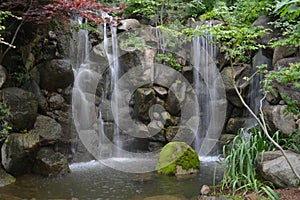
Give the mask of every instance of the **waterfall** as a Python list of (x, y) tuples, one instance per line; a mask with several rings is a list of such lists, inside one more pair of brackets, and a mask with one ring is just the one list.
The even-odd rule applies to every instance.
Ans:
[[(114, 91), (113, 90), (116, 85), (119, 78), (119, 51), (117, 35), (117, 28), (110, 25), (111, 35), (111, 42), (112, 50), (110, 53), (109, 48), (109, 41), (107, 35), (107, 25), (105, 22), (104, 27), (104, 49), (106, 53), (108, 59), (110, 72), (111, 72), (111, 91)], [(116, 148), (114, 150), (114, 156), (119, 157), (121, 151), (119, 150), (123, 147), (122, 142), (120, 138), (120, 131), (117, 125), (119, 121), (118, 115), (115, 115), (114, 121), (115, 119), (114, 128), (113, 141), (115, 145)], [(120, 94), (116, 94), (116, 96), (113, 96), (111, 100), (112, 101), (114, 102), (112, 109), (112, 111), (117, 112), (118, 110), (118, 98), (115, 97), (119, 95)]]
[(198, 152), (199, 156), (205, 156), (209, 154), (217, 142), (223, 128), (226, 112), (226, 96), (224, 87), (222, 79), (217, 68), (215, 64), (217, 54), (217, 50), (216, 45), (211, 43), (213, 39), (209, 32), (204, 32), (204, 36), (195, 35), (192, 42), (193, 62), (194, 66), (193, 71), (193, 80), (195, 92), (198, 99), (199, 105), (199, 113), (200, 117), (199, 132), (195, 133), (194, 149)]
[[(108, 62), (110, 75), (110, 88), (106, 91), (102, 91), (101, 97), (96, 94), (99, 81), (103, 78), (102, 73), (107, 66), (100, 66), (102, 63), (97, 62), (98, 57), (90, 57), (93, 53), (89, 40), (89, 34), (88, 30), (82, 29), (73, 32), (73, 41), (70, 47), (70, 60), (71, 58), (75, 78), (72, 97), (72, 111), (76, 129), (83, 144), (97, 160), (113, 156), (119, 156), (119, 148), (122, 148), (122, 144), (119, 135), (120, 134), (116, 124), (118, 117), (115, 117), (113, 141), (114, 145), (110, 142), (108, 137), (104, 133), (104, 123), (102, 118), (103, 114), (99, 108), (99, 112), (95, 104), (97, 98), (101, 99), (100, 104), (107, 100), (108, 93), (112, 91), (118, 80), (119, 76), (119, 65), (118, 56), (119, 58), (117, 35), (117, 27), (109, 26), (111, 33), (111, 38), (108, 38), (107, 28), (108, 28), (106, 23), (104, 23), (102, 31), (104, 35), (104, 39), (102, 44), (105, 56)], [(85, 22), (82, 18), (78, 17), (73, 22), (74, 25), (81, 25)], [(108, 99), (115, 102), (113, 105), (116, 106), (112, 110), (118, 110), (118, 104), (117, 99)]]

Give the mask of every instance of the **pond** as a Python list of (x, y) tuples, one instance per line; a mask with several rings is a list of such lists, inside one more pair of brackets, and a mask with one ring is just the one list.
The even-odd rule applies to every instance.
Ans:
[[(198, 195), (202, 184), (213, 185), (214, 179), (219, 182), (224, 174), (221, 166), (215, 157), (210, 157), (201, 162), (201, 169), (199, 173), (192, 175), (179, 177), (159, 175), (155, 172), (143, 173), (128, 173), (115, 170), (105, 165), (99, 161), (93, 161), (82, 163), (75, 163), (70, 166), (72, 173), (62, 177), (57, 178), (49, 178), (33, 175), (26, 175), (17, 177), (17, 183), (0, 188), (0, 194), (4, 194), (16, 196), (25, 199), (71, 199), (72, 197), (85, 200), (92, 199), (111, 199), (115, 200), (122, 199), (142, 199), (146, 197), (158, 195), (180, 195), (189, 199)], [(151, 166), (156, 160), (142, 159), (111, 158), (105, 161), (113, 164), (121, 165), (125, 168), (132, 167), (139, 165)]]

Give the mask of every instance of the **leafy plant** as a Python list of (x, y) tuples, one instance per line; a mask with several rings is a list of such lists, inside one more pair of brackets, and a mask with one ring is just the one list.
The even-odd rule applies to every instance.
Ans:
[(212, 9), (214, 0), (178, 0), (180, 1), (174, 0), (167, 0), (169, 1), (161, 0), (146, 0), (142, 1), (130, 0), (122, 0), (126, 5), (124, 12), (125, 16), (130, 17), (146, 19), (150, 22), (150, 20), (157, 25), (162, 25), (167, 24), (176, 20), (183, 21), (190, 17), (197, 17), (204, 13), (204, 12)]
[(11, 17), (13, 17), (17, 19), (21, 19), (19, 18), (11, 13), (12, 12), (6, 11), (1, 11), (0, 9), (0, 44), (8, 45), (9, 46), (14, 48), (16, 47), (11, 44), (5, 41), (1, 34), (1, 31), (4, 31), (6, 28), (3, 24), (6, 18)]
[(250, 58), (253, 52), (260, 48), (264, 48), (264, 46), (257, 43), (257, 39), (265, 35), (267, 31), (261, 27), (255, 26), (251, 24), (255, 19), (259, 17), (259, 14), (266, 12), (264, 7), (268, 1), (253, 1), (249, 0), (245, 1), (238, 0), (232, 6), (228, 7), (225, 2), (219, 1), (214, 9), (208, 12), (201, 16), (202, 19), (216, 19), (222, 22), (218, 25), (210, 26), (206, 25), (198, 26), (197, 30), (191, 29), (186, 29), (182, 32), (190, 37), (189, 38), (193, 37), (195, 34), (198, 35), (203, 36), (203, 32), (209, 32), (214, 38), (214, 42), (219, 45), (221, 49), (225, 54), (227, 60), (231, 60), (234, 62), (250, 62)]
[(166, 53), (164, 54), (157, 54), (156, 60), (161, 61), (161, 62), (170, 66), (176, 70), (180, 70), (181, 69), (181, 65), (177, 62), (175, 55), (172, 53)]
[(267, 185), (261, 180), (257, 174), (255, 167), (255, 162), (256, 162), (258, 153), (273, 149), (273, 145), (265, 138), (261, 129), (255, 130), (254, 128), (249, 134), (245, 129), (241, 129), (238, 135), (234, 139), (231, 145), (226, 145), (223, 150), (225, 158), (224, 163), (224, 177), (222, 181), (222, 187), (232, 188), (234, 192), (238, 191), (243, 190), (245, 195), (248, 191), (252, 191), (257, 194), (266, 193), (270, 199), (279, 199), (278, 195), (271, 187)]
[(9, 109), (5, 107), (5, 106), (1, 101), (0, 103), (0, 142), (4, 141), (6, 137), (11, 129), (11, 128), (8, 123), (6, 119), (7, 116), (10, 115)]
[(286, 94), (282, 93), (279, 93), (278, 89), (273, 85), (275, 81), (280, 84), (285, 85), (291, 84), (291, 85), (300, 90), (300, 63), (294, 63), (289, 67), (281, 68), (280, 70), (276, 71), (271, 71), (266, 74), (262, 82), (263, 90), (266, 93), (270, 93), (276, 97), (280, 97), (284, 100), (287, 105), (287, 111), (291, 112), (295, 114), (299, 114), (300, 112), (298, 105), (300, 103)]
[(276, 38), (271, 42), (272, 47), (287, 45), (292, 45), (296, 47), (299, 46), (300, 42), (300, 7), (299, 0), (280, 0), (282, 1), (277, 1), (275, 5), (272, 8), (272, 12), (275, 16), (279, 16), (279, 19), (278, 19), (272, 23), (275, 27), (282, 30), (282, 37)]
[(146, 44), (146, 43), (143, 37), (138, 34), (138, 32), (134, 31), (129, 31), (131, 32), (127, 32), (123, 34), (122, 35), (121, 41), (120, 43), (120, 47), (123, 48), (132, 48), (136, 49), (143, 52), (144, 48), (149, 48), (150, 46)]

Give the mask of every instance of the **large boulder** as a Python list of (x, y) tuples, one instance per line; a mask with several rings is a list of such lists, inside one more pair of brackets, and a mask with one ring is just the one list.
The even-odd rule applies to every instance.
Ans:
[(135, 99), (134, 112), (134, 116), (136, 116), (140, 121), (144, 122), (148, 122), (150, 121), (149, 110), (154, 103), (155, 101), (155, 93), (153, 89), (149, 88), (138, 88), (135, 93)]
[(49, 106), (51, 110), (58, 110), (63, 108), (64, 106), (64, 102), (65, 102), (63, 97), (62, 95), (55, 92), (53, 92), (49, 94), (48, 100)]
[(123, 19), (125, 20), (120, 20), (120, 24), (122, 25), (118, 26), (118, 29), (123, 30), (129, 31), (127, 30), (138, 28), (140, 26), (140, 22), (138, 20), (134, 19)]
[(275, 65), (275, 63), (281, 59), (292, 56), (293, 55), (297, 52), (297, 49), (295, 47), (289, 46), (279, 46), (274, 49), (273, 60), (273, 65)]
[(170, 126), (166, 128), (166, 132), (165, 136), (167, 141), (180, 142), (184, 142), (189, 144), (193, 141), (195, 137), (195, 133), (189, 128), (186, 126)]
[(185, 82), (179, 82), (179, 81), (172, 84), (169, 90), (166, 103), (166, 108), (169, 113), (173, 115), (179, 115), (179, 114), (181, 110), (182, 104), (186, 98), (186, 96), (187, 86)]
[(7, 139), (6, 140), (1, 149), (2, 163), (3, 166), (6, 171), (9, 172), (14, 175), (18, 175), (27, 173), (31, 171), (33, 162), (33, 155), (40, 141), (39, 139), (39, 135), (37, 133), (29, 132), (30, 133), (20, 134), (16, 133), (8, 135)]
[(40, 136), (40, 142), (43, 144), (52, 144), (57, 142), (62, 139), (63, 133), (61, 125), (58, 123), (53, 119), (47, 116), (39, 115), (36, 120), (35, 124), (34, 125), (34, 129), (30, 131), (37, 134)]
[(290, 83), (284, 84), (282, 84), (276, 81), (273, 81), (273, 88), (279, 90), (277, 91), (281, 94), (285, 94), (298, 102), (298, 107), (300, 107), (300, 89), (295, 87), (294, 85)]
[(275, 63), (274, 68), (275, 70), (279, 70), (284, 67), (290, 67), (290, 65), (296, 63), (300, 62), (300, 57), (291, 57), (289, 58), (283, 58), (279, 60)]
[(229, 119), (226, 126), (226, 133), (235, 134), (237, 134), (239, 130), (240, 129), (244, 127), (251, 127), (256, 123), (255, 120), (249, 117), (231, 117), (233, 118), (229, 118)]
[[(239, 87), (244, 87), (248, 86), (242, 83), (246, 82), (243, 79), (243, 77), (248, 76), (248, 73), (250, 69), (249, 66), (236, 66), (232, 67), (228, 66), (229, 67), (225, 67), (221, 72), (221, 76), (225, 87), (227, 98), (230, 103), (236, 107), (242, 108), (244, 106), (243, 105), (234, 88), (234, 84), (236, 84), (238, 88)], [(235, 77), (235, 82), (234, 80)]]
[(32, 93), (19, 88), (11, 87), (13, 88), (5, 88), (1, 91), (0, 92), (0, 99), (9, 110), (11, 114), (6, 116), (7, 120), (11, 126), (12, 127), (13, 131), (17, 131), (28, 130), (32, 128), (37, 116), (38, 107), (38, 103), (36, 98), (34, 94)]
[(275, 29), (274, 27), (275, 26), (270, 23), (271, 22), (273, 21), (271, 17), (267, 16), (260, 16), (258, 19), (253, 22), (253, 25), (257, 26), (261, 26), (265, 29), (269, 29), (272, 31), (268, 31), (262, 38), (258, 39), (258, 42), (261, 44), (268, 46), (271, 39), (276, 38), (280, 33), (279, 29)]
[[(278, 187), (284, 188), (288, 187), (292, 187), (296, 185), (297, 185), (298, 181), (287, 162), (280, 151), (270, 151), (268, 152), (260, 153), (257, 160), (259, 173), (267, 180), (271, 182)], [(287, 156), (295, 168), (298, 174), (300, 173), (300, 155), (293, 152), (287, 151), (286, 152)]]
[(178, 175), (194, 173), (198, 172), (198, 171), (200, 167), (200, 163), (197, 152), (190, 147), (190, 146), (183, 142), (171, 142), (164, 146), (159, 155), (159, 159), (157, 163), (156, 168), (157, 172), (161, 174), (172, 175)]
[(43, 148), (38, 151), (33, 169), (35, 173), (45, 176), (54, 176), (67, 174), (70, 171), (67, 159), (64, 155), (58, 152), (54, 152), (52, 149), (48, 148)]
[[(16, 180), (13, 176), (7, 173), (1, 168), (0, 169), (0, 187), (3, 187), (10, 184), (14, 183)], [(0, 198), (1, 200), (1, 196)]]
[(48, 103), (46, 99), (42, 93), (39, 86), (36, 82), (35, 80), (33, 80), (26, 82), (23, 86), (22, 84), (22, 89), (26, 90), (27, 91), (32, 92), (36, 96), (38, 103), (38, 108), (39, 112), (45, 114), (48, 110)]
[(51, 91), (54, 91), (59, 88), (65, 88), (72, 84), (74, 80), (74, 77), (72, 67), (70, 63), (70, 61), (66, 60), (54, 59), (56, 60), (47, 61), (47, 62), (40, 65), (39, 66), (40, 80), (40, 84), (41, 88)]
[(296, 130), (296, 123), (294, 115), (291, 113), (285, 113), (286, 106), (284, 105), (265, 105), (263, 109), (265, 120), (270, 129), (273, 133), (279, 130), (284, 134), (289, 136), (290, 135)]

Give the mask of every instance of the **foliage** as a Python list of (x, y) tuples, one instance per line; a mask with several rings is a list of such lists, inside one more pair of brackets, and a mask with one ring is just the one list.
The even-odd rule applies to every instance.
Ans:
[(142, 1), (130, 0), (122, 0), (126, 4), (126, 8), (124, 11), (125, 16), (129, 17), (142, 18), (146, 19), (151, 20), (159, 25), (167, 24), (172, 21), (177, 20), (183, 21), (190, 17), (198, 17), (206, 11), (212, 9), (213, 0), (167, 0), (169, 1), (161, 0), (146, 0)]
[(11, 114), (10, 113), (9, 111), (1, 101), (0, 104), (0, 142), (4, 141), (6, 137), (11, 129), (11, 128), (6, 120), (6, 117)]
[(213, 10), (204, 14), (201, 19), (216, 19), (222, 22), (217, 25), (212, 26), (204, 25), (198, 26), (197, 30), (191, 29), (186, 29), (182, 32), (187, 35), (191, 38), (195, 34), (203, 36), (203, 32), (209, 32), (215, 38), (214, 42), (220, 46), (222, 51), (224, 52), (227, 60), (231, 60), (237, 62), (250, 62), (250, 58), (253, 52), (260, 48), (264, 48), (264, 46), (256, 42), (257, 39), (265, 35), (267, 31), (260, 27), (252, 25), (252, 23), (260, 14), (266, 12), (264, 7), (268, 1), (253, 1), (249, 0), (245, 1), (238, 0), (232, 6), (228, 7), (225, 2), (218, 2)]
[(27, 22), (39, 24), (48, 24), (49, 20), (55, 17), (60, 21), (68, 21), (71, 14), (78, 14), (83, 17), (98, 24), (102, 23), (105, 21), (115, 24), (117, 24), (117, 20), (115, 18), (105, 17), (103, 19), (104, 13), (109, 14), (120, 11), (124, 9), (124, 5), (117, 7), (105, 6), (101, 3), (93, 0), (79, 0), (75, 1), (69, 0), (56, 0), (52, 1), (48, 0), (33, 0), (29, 1), (25, 0), (20, 0), (12, 1), (6, 0), (1, 4), (0, 8), (11, 11), (14, 14), (23, 18)]
[[(2, 31), (6, 29), (6, 28), (3, 24), (6, 18), (11, 17), (13, 17), (19, 19), (19, 18), (11, 13), (12, 12), (6, 11), (1, 11), (0, 9), (0, 32), (1, 30)], [(12, 44), (10, 44), (4, 40), (5, 39), (1, 36), (1, 32), (0, 33), (0, 44), (4, 44), (9, 46), (14, 47)]]
[(210, 11), (201, 16), (202, 19), (214, 19), (222, 21), (228, 24), (230, 23), (237, 24), (245, 24), (249, 25), (260, 16), (267, 13), (267, 10), (268, 0), (238, 0), (233, 3), (233, 5), (229, 6), (223, 1), (218, 1), (213, 9)]
[(156, 60), (160, 61), (164, 64), (166, 64), (170, 66), (176, 70), (180, 70), (181, 69), (181, 65), (178, 63), (176, 58), (174, 54), (172, 53), (167, 53), (163, 54), (157, 54)]
[(234, 139), (231, 145), (226, 145), (223, 150), (225, 158), (224, 163), (224, 177), (222, 181), (222, 187), (231, 188), (236, 192), (242, 190), (243, 190), (245, 194), (251, 190), (257, 194), (264, 193), (268, 195), (272, 199), (279, 199), (278, 194), (269, 186), (264, 183), (258, 176), (256, 172), (255, 165), (257, 158), (258, 153), (266, 151), (273, 149), (273, 145), (266, 139), (261, 129), (253, 129), (249, 134), (245, 129), (241, 129), (238, 135)]
[(204, 25), (200, 26), (195, 30), (190, 29), (186, 29), (182, 32), (190, 37), (196, 34), (203, 36), (203, 32), (209, 32), (214, 38), (214, 43), (220, 45), (220, 50), (225, 53), (225, 58), (228, 60), (232, 60), (237, 62), (241, 61), (245, 62), (246, 61), (250, 61), (250, 57), (252, 52), (260, 48), (264, 48), (264, 45), (258, 44), (255, 39), (262, 37), (267, 32), (260, 27), (251, 25), (239, 24), (241, 25), (231, 24), (227, 25), (222, 25), (210, 26)]
[(274, 23), (273, 21), (274, 26), (282, 30), (282, 37), (276, 39), (271, 43), (273, 47), (280, 46), (288, 45), (292, 45), (296, 47), (299, 46), (300, 42), (300, 7), (299, 0), (280, 0), (282, 1), (277, 1), (276, 5), (272, 8), (273, 10), (272, 14), (273, 14), (280, 17)]
[(283, 85), (287, 85), (289, 84), (296, 88), (300, 90), (300, 63), (296, 63), (289, 66), (291, 67), (285, 68), (287, 67), (279, 69), (281, 70), (275, 71), (271, 71), (266, 74), (262, 82), (263, 90), (266, 93), (270, 92), (270, 93), (276, 97), (280, 97), (284, 100), (287, 105), (287, 111), (292, 112), (295, 114), (299, 114), (300, 112), (298, 105), (300, 103), (298, 102), (287, 95), (279, 92), (273, 84), (275, 81)]
[(80, 0), (76, 1), (66, 0), (68, 1), (62, 0), (56, 0), (56, 3), (45, 5), (44, 9), (48, 11), (47, 15), (50, 19), (57, 15), (70, 17), (69, 16), (74, 13), (78, 14), (82, 17), (97, 24), (101, 24), (105, 22), (111, 23), (112, 24), (117, 26), (118, 22), (116, 18), (113, 18), (108, 15), (115, 12), (119, 12), (125, 8), (123, 4), (119, 7), (110, 7), (112, 6), (105, 7), (102, 3), (94, 1), (95, 0)]
[(143, 36), (140, 36), (138, 32), (134, 31), (128, 31), (121, 35), (120, 46), (122, 48), (132, 48), (137, 50), (142, 51), (146, 48), (151, 48), (146, 43)]
[(274, 132), (274, 137), (275, 139), (284, 149), (296, 152), (296, 153), (300, 154), (300, 132), (298, 131), (293, 132), (292, 134), (288, 136), (284, 134), (281, 134), (278, 130), (275, 134)]

